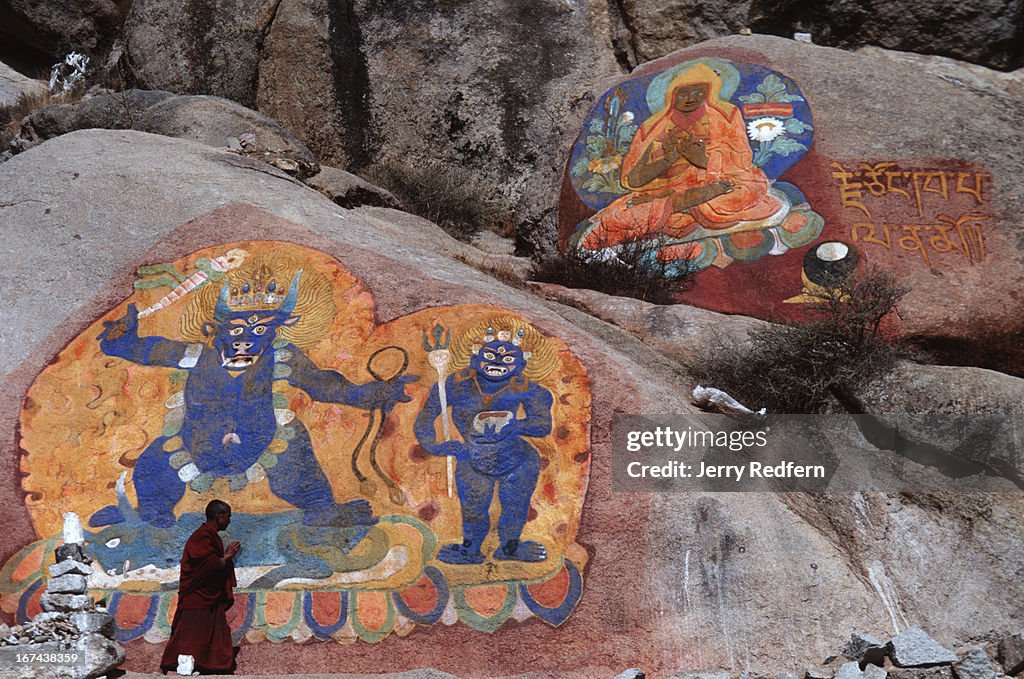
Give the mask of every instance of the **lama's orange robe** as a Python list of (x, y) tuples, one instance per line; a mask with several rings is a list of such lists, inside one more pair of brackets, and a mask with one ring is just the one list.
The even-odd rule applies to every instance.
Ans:
[[(621, 184), (630, 191), (590, 218), (593, 227), (582, 240), (583, 247), (595, 249), (662, 234), (675, 238), (682, 238), (694, 230), (698, 224), (709, 230), (726, 229), (739, 223), (766, 219), (781, 210), (781, 203), (768, 193), (769, 181), (762, 171), (753, 164), (742, 115), (735, 106), (718, 98), (721, 82), (718, 75), (704, 65), (698, 65), (675, 79), (667, 90), (665, 108), (661, 114), (650, 119), (638, 130), (622, 163)], [(651, 162), (663, 158), (665, 141), (686, 136), (695, 137), (703, 142), (707, 157), (707, 168), (696, 167), (682, 157), (660, 175), (642, 186), (630, 186), (628, 176), (649, 149)], [(692, 188), (706, 186), (723, 179), (732, 182), (732, 190), (681, 212), (673, 212), (673, 198)], [(671, 105), (678, 88), (694, 84), (707, 85), (707, 100), (696, 110), (688, 114), (677, 110)]]
[(179, 655), (192, 655), (195, 660), (195, 669), (204, 673), (227, 674), (235, 670), (235, 656), (226, 612), (233, 604), (233, 588), (236, 584), (233, 562), (224, 558), (224, 543), (215, 528), (204, 522), (191, 536), (186, 543), (181, 563), (178, 604), (172, 623), (171, 635), (161, 659), (161, 669), (166, 673), (177, 669)]

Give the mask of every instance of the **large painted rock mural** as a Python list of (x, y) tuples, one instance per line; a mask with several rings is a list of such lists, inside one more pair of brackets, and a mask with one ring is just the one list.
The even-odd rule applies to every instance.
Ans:
[[(1009, 340), (1016, 324), (973, 318), (950, 324), (949, 309), (962, 318), (961, 307), (984, 305), (989, 297), (984, 278), (1006, 276), (1017, 269), (1007, 255), (1015, 249), (997, 214), (992, 174), (974, 159), (880, 156), (848, 157), (820, 151), (832, 117), (855, 115), (863, 100), (850, 96), (851, 111), (819, 110), (801, 85), (764, 57), (746, 49), (700, 48), (671, 55), (604, 86), (584, 121), (567, 160), (559, 205), (559, 245), (597, 259), (614, 257), (638, 243), (647, 266), (664, 273), (694, 272), (695, 286), (679, 295), (679, 301), (718, 311), (775, 320), (806, 318), (807, 304), (820, 298), (823, 283), (867, 269), (890, 271), (911, 288), (897, 316), (888, 319), (887, 331), (911, 337), (926, 347), (949, 352), (948, 360), (960, 362), (978, 346), (1005, 348), (1008, 357), (1018, 354)], [(863, 120), (864, 135), (885, 135), (885, 121)], [(1021, 370), (1019, 359), (1008, 359), (993, 366), (1013, 372)]]
[(650, 256), (665, 265), (669, 273), (681, 267), (702, 269), (713, 265), (722, 269), (735, 261), (752, 261), (810, 243), (822, 232), (822, 222), (796, 186), (776, 179), (809, 149), (813, 132), (810, 109), (795, 83), (770, 69), (708, 57), (683, 62), (665, 70), (624, 82), (605, 94), (595, 105), (571, 154), (569, 171), (572, 187), (585, 205), (597, 211), (576, 225), (565, 245), (601, 256), (613, 256), (617, 248), (639, 241), (651, 241)]
[(463, 624), (489, 633), (510, 619), (562, 624), (580, 599), (587, 552), (576, 541), (589, 474), (590, 396), (586, 370), (559, 338), (543, 336), (527, 319), (497, 308), (467, 305), (429, 308), (376, 327), (373, 297), (339, 262), (321, 252), (285, 242), (247, 241), (205, 249), (173, 262), (140, 266), (132, 295), (74, 339), (33, 382), (20, 416), (23, 486), (38, 539), (13, 556), (0, 573), (3, 609), (23, 620), (37, 612), (64, 512), (75, 512), (86, 522), (86, 550), (96, 566), (88, 586), (105, 596), (117, 622), (119, 639), (166, 640), (175, 606), (178, 564), (185, 539), (201, 523), (206, 502), (220, 497), (234, 508), (229, 537), (244, 544), (238, 558), (239, 594), (229, 616), (237, 640), (361, 639), (372, 642), (422, 626)]

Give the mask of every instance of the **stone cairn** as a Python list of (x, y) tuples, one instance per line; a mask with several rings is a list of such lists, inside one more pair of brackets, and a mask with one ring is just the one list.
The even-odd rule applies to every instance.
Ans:
[[(804, 670), (802, 679), (1008, 679), (1012, 677), (1024, 678), (1024, 629), (987, 647), (979, 645), (964, 647), (955, 653), (934, 640), (921, 627), (909, 627), (886, 642), (866, 634), (855, 633), (839, 654), (830, 656), (821, 665)], [(724, 671), (684, 671), (673, 675), (672, 679), (735, 679), (737, 675)], [(745, 672), (738, 675), (738, 679), (801, 679), (799, 674), (784, 672), (774, 674)], [(614, 679), (644, 679), (645, 675), (643, 669), (633, 668), (618, 674)]]
[(115, 625), (112, 616), (87, 594), (87, 577), (93, 572), (83, 553), (81, 523), (74, 513), (65, 514), (64, 543), (55, 550), (56, 562), (50, 566), (46, 589), (39, 602), (44, 611), (25, 624), (10, 626), (0, 623), (0, 678), (31, 678), (88, 679), (104, 676), (125, 660), (124, 648), (114, 640)]

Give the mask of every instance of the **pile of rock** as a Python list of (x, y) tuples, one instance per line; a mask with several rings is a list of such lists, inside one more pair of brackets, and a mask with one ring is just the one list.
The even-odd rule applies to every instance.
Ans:
[[(964, 648), (960, 655), (944, 647), (918, 626), (906, 629), (885, 643), (867, 634), (853, 634), (840, 655), (828, 658), (823, 666), (806, 670), (805, 679), (909, 679), (998, 679), (1024, 671), (1024, 643), (1020, 634), (1008, 638), (999, 645), (998, 655), (1002, 665), (1001, 670), (982, 646)], [(1015, 637), (1020, 643), (1015, 646), (1012, 641)]]
[[(1003, 639), (992, 649), (996, 651), (998, 665), (983, 646), (966, 647), (958, 654), (946, 648), (929, 636), (922, 628), (914, 626), (904, 631), (885, 643), (870, 635), (854, 633), (839, 655), (829, 656), (823, 664), (806, 670), (802, 679), (1007, 679), (1014, 676), (1024, 677), (1024, 630)], [(733, 679), (734, 675), (728, 671), (677, 672), (671, 679)], [(645, 675), (643, 669), (633, 668), (618, 674), (614, 679), (644, 679)], [(739, 674), (738, 679), (770, 679), (768, 674), (745, 672)], [(795, 673), (778, 673), (774, 679), (799, 679)]]
[(43, 611), (27, 623), (10, 627), (0, 624), (0, 677), (56, 677), (71, 679), (84, 679), (103, 676), (123, 662), (125, 657), (124, 649), (114, 639), (115, 625), (111, 615), (87, 594), (87, 577), (93, 571), (85, 560), (80, 543), (62, 544), (56, 551), (56, 562), (48, 567), (50, 577), (40, 601)]
[(58, 612), (41, 614), (27, 624), (10, 627), (5, 624), (0, 624), (0, 646), (11, 646), (35, 643), (43, 643), (54, 640), (68, 643), (79, 638), (79, 632), (75, 625), (69, 621), (66, 614)]

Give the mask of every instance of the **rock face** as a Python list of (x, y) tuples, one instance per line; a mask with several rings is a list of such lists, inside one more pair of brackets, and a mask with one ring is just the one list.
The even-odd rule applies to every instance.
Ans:
[(685, 365), (695, 360), (706, 348), (730, 344), (742, 344), (750, 332), (768, 326), (766, 322), (740, 316), (729, 316), (686, 305), (657, 305), (632, 298), (613, 296), (587, 289), (573, 289), (551, 284), (531, 283), (532, 288), (547, 299), (576, 307), (595, 317), (626, 330), (662, 355)]
[[(940, 44), (950, 55), (1008, 68), (1020, 63), (1020, 27), (1002, 18), (1011, 14), (997, 1), (966, 10), (948, 1), (939, 5), (909, 0), (810, 11), (785, 0), (719, 5), (702, 0), (668, 4), (657, 0), (627, 0), (622, 3), (589, 2), (572, 5), (540, 0), (510, 7), (502, 3), (406, 3), (399, 8), (362, 0), (340, 5), (319, 0), (258, 0), (180, 3), (146, 0), (133, 3), (123, 28), (127, 59), (138, 86), (227, 97), (276, 117), (328, 163), (361, 174), (368, 169), (391, 172), (399, 182), (437, 182), (459, 169), (472, 171), (500, 205), (502, 219), (518, 225), (521, 250), (550, 250), (553, 197), (566, 140), (575, 134), (562, 125), (582, 114), (592, 82), (703, 39), (733, 34), (744, 27), (787, 36), (801, 27), (838, 46), (871, 44), (930, 52)], [(47, 11), (22, 7), (26, 20), (44, 24)], [(115, 17), (127, 10), (122, 3), (104, 10)], [(877, 73), (864, 64), (842, 73)], [(101, 43), (110, 43), (110, 30), (103, 29)]]
[(1002, 664), (1005, 675), (1014, 675), (1024, 671), (1024, 629), (1014, 634), (1008, 636), (1001, 640), (998, 647), (1000, 661)]
[[(394, 642), (339, 644), (247, 643), (240, 657), (243, 673), (324, 672), (343, 665), (350, 672), (365, 672), (435, 666), (458, 676), (508, 675), (527, 671), (607, 677), (634, 663), (664, 677), (684, 667), (728, 668), (730, 672), (810, 665), (856, 629), (882, 639), (917, 622), (953, 646), (979, 637), (1000, 638), (1018, 631), (1024, 502), (1019, 494), (935, 497), (891, 496), (869, 493), (847, 496), (752, 493), (619, 493), (612, 486), (611, 418), (616, 413), (677, 412), (683, 425), (700, 423), (687, 402), (692, 388), (674, 361), (620, 328), (572, 308), (506, 285), (455, 259), (472, 251), (422, 220), (378, 206), (347, 210), (267, 164), (192, 141), (131, 131), (79, 130), (47, 141), (0, 165), (0, 231), (7, 244), (4, 266), (9, 332), (19, 341), (0, 343), (0, 364), (5, 366), (0, 393), (0, 501), (9, 507), (0, 552), (4, 561), (23, 547), (33, 530), (20, 488), (18, 416), (32, 382), (65, 346), (129, 295), (138, 264), (174, 260), (183, 253), (243, 240), (283, 241), (317, 249), (343, 262), (378, 301), (372, 315), (382, 323), (450, 304), (490, 304), (527, 316), (544, 332), (561, 338), (586, 367), (593, 394), (590, 460), (593, 482), (587, 487), (579, 536), (589, 555), (583, 599), (562, 626), (508, 622), (489, 636), (442, 625)], [(139, 641), (127, 658), (127, 671), (151, 667), (153, 647)], [(822, 441), (822, 459), (868, 444), (852, 438)], [(120, 610), (122, 624), (137, 624), (146, 608)], [(484, 602), (504, 602), (489, 589)], [(469, 646), (486, 652), (452, 652)], [(404, 341), (420, 345), (420, 334)]]
[(654, 59), (701, 41), (737, 33), (744, 28), (760, 33), (790, 37), (796, 32), (810, 32), (816, 44), (846, 48), (873, 45), (895, 50), (948, 56), (1006, 70), (1020, 67), (1024, 54), (1021, 49), (1022, 26), (1009, 17), (1019, 16), (1023, 6), (1018, 2), (1005, 3), (995, 0), (964, 5), (950, 0), (935, 2), (908, 0), (893, 2), (878, 0), (855, 3), (820, 3), (812, 5), (794, 0), (755, 0), (739, 3), (717, 3), (706, 0), (687, 0), (683, 2), (666, 2), (662, 0), (625, 0), (621, 5), (623, 17), (639, 61)]
[[(325, 161), (359, 174), (369, 169), (393, 173), (396, 182), (439, 182), (459, 169), (472, 171), (500, 206), (500, 221), (517, 224), (521, 251), (551, 251), (554, 197), (564, 149), (575, 132), (563, 126), (589, 104), (588, 87), (595, 81), (702, 40), (733, 34), (744, 28), (786, 36), (805, 29), (827, 44), (846, 47), (865, 44), (946, 54), (1008, 69), (1021, 64), (1021, 52), (1020, 1), (962, 4), (919, 0), (881, 1), (810, 9), (790, 0), (743, 2), (632, 0), (568, 4), (545, 0), (517, 3), (404, 3), (401, 7), (359, 0), (342, 5), (324, 0), (242, 0), (177, 3), (161, 0), (91, 2), (72, 10), (33, 0), (10, 0), (2, 5), (10, 21), (0, 21), (13, 44), (53, 51), (53, 45), (94, 45), (98, 64), (123, 22), (127, 61), (137, 85), (183, 93), (225, 96), (277, 118)], [(867, 63), (840, 72), (871, 78), (877, 71)], [(53, 62), (53, 56), (36, 60), (45, 68)], [(899, 119), (886, 115), (868, 121)]]
[(288, 133), (278, 122), (229, 100), (210, 96), (180, 96), (157, 90), (130, 90), (123, 93), (106, 93), (90, 97), (76, 104), (54, 104), (34, 111), (24, 123), (21, 132), (12, 145), (19, 150), (27, 149), (47, 139), (79, 129), (133, 129), (167, 136), (193, 140), (215, 147), (228, 147), (234, 139), (239, 151), (244, 150), (238, 140), (251, 135), (253, 151), (261, 155), (265, 150), (276, 158), (284, 156), (312, 165), (316, 162), (314, 155), (297, 139)]
[(446, 173), (470, 170), (518, 222), (536, 225), (551, 214), (550, 190), (559, 173), (561, 139), (560, 121), (571, 117), (594, 77), (619, 70), (609, 44), (607, 18), (591, 4), (526, 3), (513, 6), (506, 3), (418, 3), (395, 5), (358, 1), (342, 7), (313, 0), (283, 0), (268, 34), (260, 74), (258, 107), (296, 132), (327, 162), (360, 174), (375, 167), (408, 182), (442, 182)]
[[(723, 250), (741, 256), (743, 261), (718, 257), (695, 275), (696, 285), (680, 300), (716, 311), (760, 317), (803, 318), (809, 270), (823, 260), (812, 249), (833, 242), (863, 267), (891, 271), (911, 290), (898, 306), (902, 317), (887, 329), (949, 363), (966, 363), (1013, 373), (1024, 371), (1024, 356), (1020, 349), (1024, 327), (1014, 313), (1024, 258), (1017, 238), (1024, 193), (1018, 187), (1024, 90), (1018, 74), (998, 76), (938, 58), (904, 58), (879, 50), (851, 53), (764, 36), (736, 36), (713, 40), (645, 65), (629, 76), (608, 80), (594, 91), (603, 103), (617, 91), (647, 83), (654, 74), (695, 59), (721, 59), (744, 69), (743, 64), (769, 65), (797, 85), (813, 114), (813, 142), (804, 156), (775, 179), (773, 186), (795, 185), (824, 224), (809, 243), (788, 236), (769, 254), (767, 240), (748, 245), (758, 231), (737, 234)], [(590, 128), (605, 114), (599, 102), (577, 125), (577, 139), (566, 167), (559, 209), (560, 241), (563, 246), (598, 213), (580, 187), (580, 172), (598, 172), (605, 159), (595, 157), (583, 168), (594, 133)], [(629, 95), (630, 125), (654, 118)], [(743, 112), (744, 126), (760, 120), (755, 104)], [(955, 138), (933, 136), (928, 130), (961, 129)], [(885, 134), (873, 132), (880, 120), (887, 121)], [(748, 107), (740, 98), (738, 90), (733, 105)], [(788, 131), (777, 139), (796, 140)]]
[(46, 93), (46, 83), (26, 77), (5, 64), (0, 63), (0, 107), (11, 106), (17, 103), (18, 99), (22, 96), (42, 95)]
[(867, 664), (882, 666), (886, 655), (886, 644), (870, 635), (864, 635), (854, 633), (842, 652), (843, 656), (859, 662), (861, 667)]
[(957, 661), (957, 655), (944, 647), (928, 635), (922, 628), (916, 626), (905, 630), (891, 640), (889, 644), (890, 654), (894, 664), (900, 667), (926, 667), (940, 665), (948, 665)]
[(206, 94), (228, 98), (250, 107), (254, 105), (262, 41), (274, 17), (278, 2), (274, 0), (233, 0), (229, 2), (215, 2), (208, 0), (186, 3), (161, 0), (141, 0), (132, 3), (124, 28), (127, 54), (133, 76), (141, 87), (169, 90), (181, 94)]
[(857, 662), (849, 662), (840, 666), (835, 675), (835, 679), (885, 679), (887, 675), (886, 671), (880, 667), (875, 665), (868, 665), (862, 670)]
[(306, 184), (322, 193), (338, 205), (347, 209), (364, 205), (396, 208), (399, 207), (399, 201), (389, 192), (348, 172), (327, 166), (323, 166), (318, 174), (307, 179)]
[(962, 657), (953, 667), (957, 679), (995, 679), (999, 674), (996, 670), (990, 658), (983, 648), (974, 648)]
[(125, 0), (89, 0), (71, 3), (55, 3), (44, 0), (3, 0), (0, 4), (0, 40), (13, 48), (25, 62), (18, 67), (41, 67), (46, 69), (72, 51), (83, 52), (93, 57), (104, 54), (111, 46), (122, 24), (130, 3)]
[[(858, 397), (865, 412), (876, 414), (881, 427), (902, 438), (905, 444), (919, 444), (938, 460), (969, 462), (1013, 480), (1020, 487), (1024, 487), (1024, 432), (1019, 423), (1020, 404), (1024, 398), (1024, 380), (984, 369), (921, 365), (909, 362), (900, 362), (892, 371), (866, 387)], [(930, 415), (908, 415), (908, 413), (930, 413)]]
[(658, 0), (625, 0), (619, 4), (630, 44), (635, 52), (635, 64), (659, 58), (679, 49), (707, 40), (737, 33), (749, 25), (753, 10), (750, 2), (734, 3), (715, 3), (704, 0), (685, 0), (681, 2), (665, 2)]

